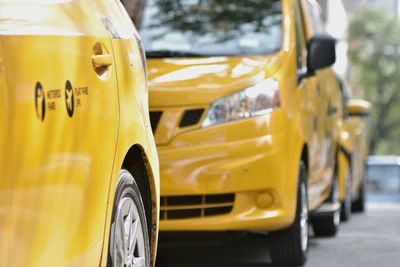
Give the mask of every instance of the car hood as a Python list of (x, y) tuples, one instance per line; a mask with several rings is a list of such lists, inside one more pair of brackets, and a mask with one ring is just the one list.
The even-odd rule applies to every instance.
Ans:
[(217, 99), (248, 87), (274, 74), (281, 65), (281, 57), (279, 53), (265, 56), (226, 57), (188, 58), (174, 59), (170, 58), (160, 59), (148, 59), (149, 89), (149, 100), (151, 108), (178, 106), (184, 106), (207, 105)]

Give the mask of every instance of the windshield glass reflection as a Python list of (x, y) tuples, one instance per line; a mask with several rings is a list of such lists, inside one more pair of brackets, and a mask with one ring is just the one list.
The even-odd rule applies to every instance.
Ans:
[(148, 57), (211, 56), (233, 56), (267, 54), (279, 51), (282, 41), (282, 14), (280, 1), (274, 0), (267, 1), (263, 0), (243, 1), (213, 0), (148, 0), (145, 9), (141, 26), (141, 33)]

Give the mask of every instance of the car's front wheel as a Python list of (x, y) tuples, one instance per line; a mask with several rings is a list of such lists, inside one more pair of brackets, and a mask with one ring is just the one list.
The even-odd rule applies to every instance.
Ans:
[(308, 248), (309, 228), (308, 220), (309, 216), (308, 205), (307, 182), (307, 175), (305, 165), (302, 161), (300, 167), (298, 189), (297, 206), (295, 220), (293, 224), (290, 228), (271, 233), (271, 257), (273, 264), (281, 265), (300, 266), (304, 265)]
[(110, 267), (150, 267), (150, 257), (149, 234), (147, 226), (145, 211), (139, 188), (135, 180), (128, 170), (122, 170), (119, 174), (118, 183), (115, 196), (111, 226), (110, 231), (109, 254), (107, 266)]

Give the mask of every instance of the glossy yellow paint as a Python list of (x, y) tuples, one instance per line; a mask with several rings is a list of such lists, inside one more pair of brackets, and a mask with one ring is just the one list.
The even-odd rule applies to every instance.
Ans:
[[(202, 207), (213, 207), (204, 200), (210, 195), (221, 194), (236, 194), (232, 211), (224, 215), (208, 216), (201, 215), (185, 219), (161, 218), (160, 229), (166, 231), (263, 230), (276, 230), (290, 226), (294, 220), (297, 196), (298, 172), (301, 159), (308, 161), (308, 175), (309, 205), (311, 210), (315, 210), (327, 199), (331, 187), (342, 114), (338, 83), (331, 69), (325, 69), (297, 84), (297, 76), (295, 23), (293, 0), (283, 0), (283, 45), (279, 52), (269, 55), (233, 57), (177, 58), (153, 59), (148, 60), (151, 112), (163, 112), (155, 134), (160, 160), (161, 182), (161, 195), (164, 200), (162, 212), (177, 208), (171, 204), (166, 203), (170, 197), (194, 196), (202, 199)], [(281, 107), (272, 113), (252, 118), (201, 128), (201, 123), (211, 103), (220, 98), (242, 90), (270, 77), (279, 81), (280, 87)], [(197, 124), (189, 127), (179, 127), (184, 111), (191, 109), (204, 109), (203, 116)], [(305, 25), (302, 50), (306, 51), (306, 40), (311, 39)], [(200, 206), (192, 205), (188, 208), (197, 208)]]
[(358, 99), (350, 99), (347, 104), (347, 108), (349, 116), (344, 122), (341, 132), (340, 144), (343, 148), (339, 154), (339, 171), (340, 193), (340, 197), (341, 201), (344, 201), (346, 194), (346, 173), (348, 169), (351, 174), (351, 195), (354, 200), (358, 196), (360, 187), (361, 187), (364, 181), (365, 162), (368, 155), (367, 125), (368, 117), (370, 110), (370, 103), (366, 101)]
[(350, 116), (368, 116), (368, 115), (370, 112), (371, 108), (371, 104), (368, 102), (364, 100), (358, 99), (350, 99), (347, 105), (348, 112)]
[(106, 266), (111, 212), (117, 177), (130, 148), (137, 145), (142, 151), (142, 158), (147, 170), (151, 195), (149, 201), (152, 205), (152, 248), (153, 262), (155, 257), (158, 222), (159, 172), (157, 155), (148, 116), (146, 80), (133, 26), (122, 7), (116, 1), (105, 0), (44, 1), (38, 0), (16, 1), (0, 0), (0, 120), (2, 127), (0, 134), (0, 175), (0, 266)]
[(347, 155), (342, 151), (341, 150), (338, 154), (338, 169), (339, 189), (339, 196), (340, 200), (343, 204), (346, 198), (346, 185), (347, 179), (351, 179), (351, 178), (348, 173), (350, 170), (351, 166)]

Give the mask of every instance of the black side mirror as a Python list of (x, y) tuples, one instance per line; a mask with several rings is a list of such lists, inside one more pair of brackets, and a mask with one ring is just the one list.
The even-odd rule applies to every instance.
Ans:
[(336, 40), (332, 37), (328, 35), (316, 35), (309, 41), (308, 46), (308, 51), (307, 66), (309, 74), (313, 74), (316, 70), (328, 67), (334, 64), (336, 60)]

